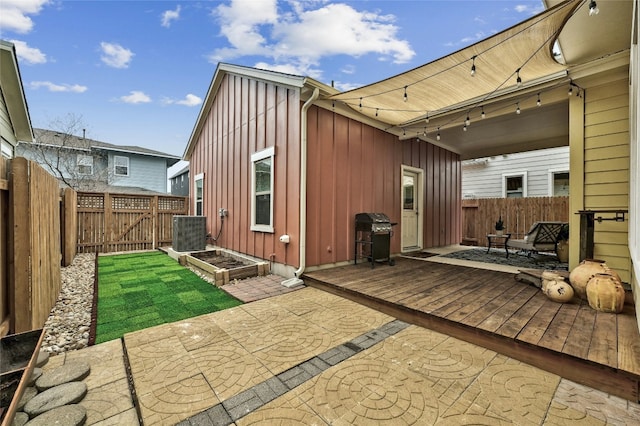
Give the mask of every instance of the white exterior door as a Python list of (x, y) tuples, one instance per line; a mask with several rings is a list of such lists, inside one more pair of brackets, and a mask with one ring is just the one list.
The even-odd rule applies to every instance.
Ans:
[(418, 250), (422, 248), (421, 228), (421, 216), (422, 174), (422, 170), (403, 166), (402, 169), (402, 220), (401, 227), (402, 236), (401, 243), (403, 252)]

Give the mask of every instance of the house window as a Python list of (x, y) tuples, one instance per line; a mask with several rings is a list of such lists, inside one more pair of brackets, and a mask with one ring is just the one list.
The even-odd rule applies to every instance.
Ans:
[(129, 176), (129, 158), (122, 156), (114, 156), (114, 174), (117, 176)]
[(2, 138), (1, 145), (1, 156), (8, 159), (13, 158), (13, 155), (14, 151), (13, 146), (3, 139)]
[(79, 174), (84, 175), (93, 175), (93, 158), (91, 155), (79, 154), (78, 153), (76, 163), (77, 161), (77, 169)]
[(527, 196), (527, 189), (526, 185), (527, 179), (527, 172), (512, 174), (503, 174), (503, 198), (521, 198)]
[(194, 196), (194, 210), (196, 216), (203, 216), (203, 188), (204, 174), (199, 174), (194, 177), (194, 187), (195, 191)]
[(552, 196), (569, 196), (569, 171), (560, 171), (554, 172), (552, 171), (550, 176), (551, 182), (551, 190), (550, 192)]
[(273, 171), (274, 163), (274, 148), (272, 147), (256, 153), (251, 156), (252, 178), (252, 202), (251, 211), (252, 219), (251, 230), (265, 232), (274, 232), (273, 225), (273, 179), (274, 175)]

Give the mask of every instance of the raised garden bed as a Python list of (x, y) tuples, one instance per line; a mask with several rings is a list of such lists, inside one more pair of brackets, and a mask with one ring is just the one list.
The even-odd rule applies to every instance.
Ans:
[(180, 262), (185, 265), (193, 266), (212, 278), (218, 287), (225, 285), (234, 280), (266, 275), (269, 271), (269, 266), (267, 262), (257, 262), (248, 258), (217, 249), (213, 250), (191, 253), (187, 255), (180, 256)]

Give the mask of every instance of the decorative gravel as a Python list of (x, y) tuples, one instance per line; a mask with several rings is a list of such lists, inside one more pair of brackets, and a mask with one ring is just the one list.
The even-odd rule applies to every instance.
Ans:
[(93, 301), (95, 262), (95, 254), (89, 253), (83, 253), (76, 256), (71, 265), (61, 268), (61, 290), (58, 300), (50, 313), (49, 317), (45, 323), (42, 349), (54, 355), (71, 350), (82, 349), (88, 345)]

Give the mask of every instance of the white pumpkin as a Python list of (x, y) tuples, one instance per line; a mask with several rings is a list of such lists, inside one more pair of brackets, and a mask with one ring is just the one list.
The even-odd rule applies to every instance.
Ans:
[(568, 302), (572, 299), (574, 295), (574, 291), (570, 284), (566, 282), (560, 277), (558, 279), (552, 280), (547, 280), (545, 287), (543, 289), (543, 293), (550, 299), (556, 302), (563, 303)]

